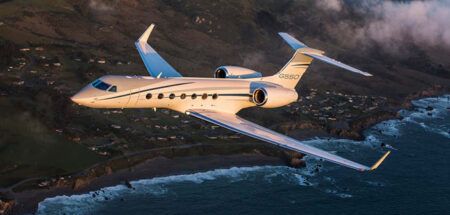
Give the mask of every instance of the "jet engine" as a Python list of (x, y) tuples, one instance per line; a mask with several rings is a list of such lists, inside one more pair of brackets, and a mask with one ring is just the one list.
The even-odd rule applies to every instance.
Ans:
[(298, 96), (297, 92), (293, 89), (281, 88), (273, 87), (271, 88), (259, 88), (254, 90), (253, 93), (252, 99), (254, 103), (258, 106), (266, 108), (274, 108), (284, 106), (296, 101), (297, 101), (298, 97)]
[(253, 70), (241, 67), (233, 66), (221, 66), (215, 70), (214, 75), (215, 78), (231, 78), (240, 79), (257, 78), (262, 77), (262, 74)]

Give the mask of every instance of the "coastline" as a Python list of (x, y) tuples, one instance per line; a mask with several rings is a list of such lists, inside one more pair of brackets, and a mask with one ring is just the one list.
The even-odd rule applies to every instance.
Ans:
[(178, 174), (183, 174), (220, 168), (241, 167), (248, 166), (271, 165), (286, 165), (281, 158), (257, 154), (238, 154), (236, 155), (215, 155), (197, 156), (176, 158), (170, 159), (162, 157), (153, 158), (128, 169), (123, 169), (113, 173), (95, 178), (85, 186), (78, 189), (73, 189), (69, 186), (54, 187), (47, 189), (35, 189), (23, 191), (15, 194), (16, 203), (14, 207), (10, 212), (12, 214), (24, 214), (36, 212), (38, 204), (46, 198), (61, 195), (71, 195), (85, 193), (91, 191), (98, 190), (104, 187), (113, 186), (119, 184), (127, 184), (129, 181), (157, 177)]
[[(178, 174), (183, 174), (220, 168), (239, 167), (261, 165), (287, 165), (293, 158), (302, 159), (296, 155), (288, 154), (280, 150), (274, 150), (273, 148), (264, 146), (260, 147), (255, 146), (264, 144), (243, 144), (244, 146), (237, 144), (241, 150), (225, 153), (216, 153), (208, 154), (207, 150), (202, 154), (198, 154), (194, 156), (189, 156), (189, 152), (186, 154), (172, 153), (171, 156), (167, 156), (160, 152), (152, 153), (152, 157), (133, 164), (114, 171), (105, 164), (99, 164), (104, 171), (98, 175), (95, 174), (91, 175), (85, 173), (99, 167), (95, 166), (84, 170), (82, 174), (69, 175), (70, 179), (60, 180), (48, 187), (39, 189), (32, 188), (28, 188), (13, 193), (14, 200), (12, 208), (9, 212), (11, 214), (20, 214), (33, 213), (37, 210), (38, 203), (46, 198), (61, 195), (71, 195), (84, 193), (119, 184), (123, 184), (127, 185), (128, 181)], [(413, 107), (411, 101), (423, 98), (437, 96), (445, 94), (445, 91), (433, 91), (427, 90), (408, 97), (403, 103), (392, 109), (396, 113), (391, 115), (387, 114), (382, 117), (373, 116), (372, 120), (359, 121), (358, 133), (364, 139), (363, 131), (368, 128), (379, 122), (392, 119), (399, 118), (397, 112), (401, 109), (409, 109)], [(344, 136), (327, 133), (331, 136), (337, 136), (342, 138)], [(315, 134), (315, 131), (305, 133)], [(303, 134), (306, 139), (309, 134)], [(354, 137), (349, 139), (360, 139)], [(273, 150), (273, 152), (268, 152), (268, 150)]]

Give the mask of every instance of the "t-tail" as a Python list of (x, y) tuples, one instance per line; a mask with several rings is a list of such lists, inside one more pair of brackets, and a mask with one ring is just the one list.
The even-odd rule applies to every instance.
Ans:
[(289, 34), (280, 32), (279, 34), (295, 51), (294, 55), (290, 60), (279, 72), (272, 76), (264, 77), (262, 81), (266, 81), (278, 84), (284, 87), (293, 89), (297, 84), (311, 63), (313, 59), (319, 60), (336, 66), (342, 68), (351, 72), (357, 73), (366, 76), (373, 76), (369, 73), (365, 72), (355, 68), (323, 55), (324, 53), (323, 51), (311, 48), (310, 48), (290, 35)]

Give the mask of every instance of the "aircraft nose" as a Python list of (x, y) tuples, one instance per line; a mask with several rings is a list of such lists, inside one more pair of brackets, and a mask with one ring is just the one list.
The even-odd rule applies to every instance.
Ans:
[(93, 100), (91, 95), (89, 89), (84, 89), (82, 90), (70, 98), (71, 100), (79, 105), (87, 106), (91, 105), (91, 104)]
[(82, 100), (82, 98), (77, 94), (73, 96), (70, 98), (73, 102), (74, 102), (78, 104), (80, 104)]

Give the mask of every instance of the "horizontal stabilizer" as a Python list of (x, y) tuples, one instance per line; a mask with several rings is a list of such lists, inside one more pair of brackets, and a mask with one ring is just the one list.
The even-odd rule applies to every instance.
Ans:
[(324, 52), (316, 49), (310, 48), (287, 33), (281, 32), (278, 33), (290, 47), (304, 55), (338, 67), (342, 68), (351, 72), (352, 72), (366, 76), (372, 76), (372, 74), (365, 72), (350, 66), (338, 61), (323, 55)]
[(282, 37), (285, 41), (289, 45), (295, 50), (298, 50), (296, 49), (307, 47), (305, 44), (299, 41), (290, 35), (286, 33), (282, 32), (277, 33)]
[(360, 74), (366, 76), (372, 76), (372, 74), (365, 72), (350, 66), (338, 61), (328, 57), (320, 54), (314, 53), (303, 52), (303, 54), (304, 54), (315, 59), (328, 63), (333, 65), (347, 70), (352, 72)]

